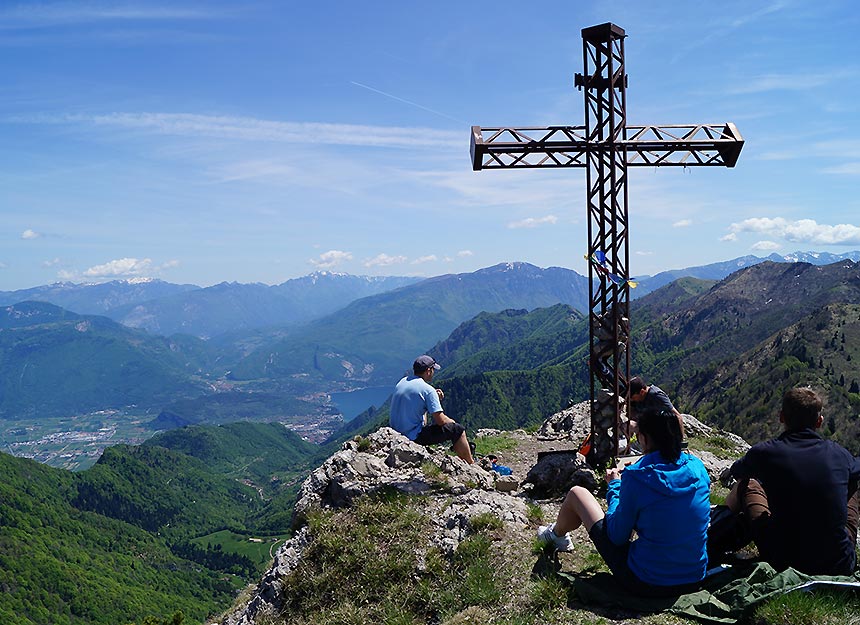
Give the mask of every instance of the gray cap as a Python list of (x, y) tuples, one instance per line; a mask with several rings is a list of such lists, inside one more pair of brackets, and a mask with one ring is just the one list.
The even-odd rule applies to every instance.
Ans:
[(414, 361), (413, 366), (413, 371), (417, 373), (425, 371), (431, 367), (435, 370), (439, 370), (441, 368), (439, 364), (431, 357), (427, 355), (421, 355)]

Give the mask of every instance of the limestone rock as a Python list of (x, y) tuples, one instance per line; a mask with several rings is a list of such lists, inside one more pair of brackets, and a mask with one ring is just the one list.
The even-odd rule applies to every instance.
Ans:
[(511, 475), (499, 475), (495, 481), (495, 489), (500, 492), (505, 493), (515, 492), (519, 487), (520, 483), (518, 479)]
[(587, 437), (591, 429), (591, 420), (589, 402), (585, 401), (574, 405), (550, 416), (542, 425), (538, 431), (537, 435), (539, 439), (548, 440), (557, 439), (572, 440), (580, 443)]

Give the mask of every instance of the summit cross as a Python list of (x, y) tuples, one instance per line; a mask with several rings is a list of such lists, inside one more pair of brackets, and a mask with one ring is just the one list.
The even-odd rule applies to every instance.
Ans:
[(584, 73), (575, 75), (574, 86), (584, 91), (585, 126), (575, 126), (472, 128), (471, 153), (473, 169), (561, 168), (586, 167), (588, 222), (589, 311), (589, 343), (591, 442), (588, 460), (593, 466), (606, 464), (619, 451), (619, 427), (623, 411), (629, 400), (628, 387), (630, 361), (628, 204), (627, 167), (692, 166), (714, 166), (735, 167), (744, 142), (734, 124), (648, 125), (628, 125), (626, 115), (627, 74), (625, 70), (624, 47), (625, 31), (612, 22), (582, 29)]

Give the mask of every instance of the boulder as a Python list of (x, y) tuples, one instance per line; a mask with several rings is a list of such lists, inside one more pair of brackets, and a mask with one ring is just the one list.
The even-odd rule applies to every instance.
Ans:
[(523, 483), (531, 485), (531, 496), (538, 499), (562, 496), (573, 486), (582, 486), (592, 491), (597, 489), (597, 479), (594, 472), (585, 461), (584, 457), (573, 450), (547, 453), (540, 458), (535, 466), (530, 469)]

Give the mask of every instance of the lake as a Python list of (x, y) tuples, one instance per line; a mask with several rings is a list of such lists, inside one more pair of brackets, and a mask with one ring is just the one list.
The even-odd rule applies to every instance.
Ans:
[(350, 421), (372, 406), (378, 408), (385, 402), (394, 390), (394, 385), (380, 387), (369, 387), (348, 392), (337, 392), (331, 393), (332, 402), (342, 414), (345, 421)]

